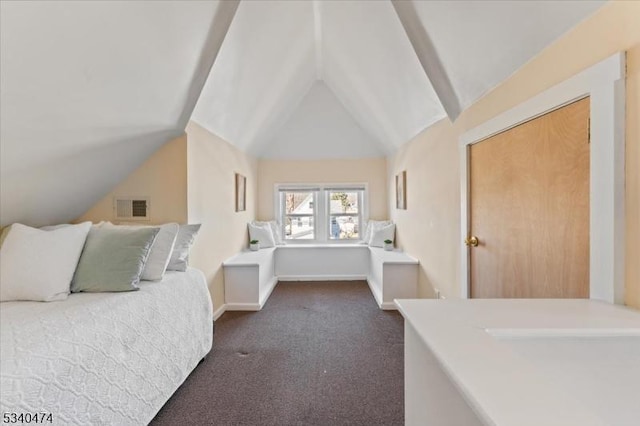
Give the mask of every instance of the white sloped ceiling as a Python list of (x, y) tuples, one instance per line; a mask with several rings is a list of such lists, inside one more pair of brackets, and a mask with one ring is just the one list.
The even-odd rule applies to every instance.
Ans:
[(83, 213), (165, 142), (182, 134), (205, 78), (218, 50), (212, 43), (223, 41), (213, 24), (218, 18), (218, 27), (224, 27), (224, 19), (232, 19), (233, 4), (196, 1), (136, 1), (128, 2), (35, 1), (31, 2), (2, 2), (0, 12), (0, 89), (1, 193), (0, 218), (2, 225), (16, 221), (38, 224), (68, 221)]
[(378, 2), (345, 1), (341, 2), (323, 2), (321, 8), (323, 27), (323, 77), (329, 86), (360, 122), (386, 146), (389, 153), (435, 122), (446, 116), (445, 112), (429, 80), (416, 56), (391, 3), (386, 1)]
[(315, 80), (313, 8), (311, 2), (282, 0), (284, 1), (242, 1), (191, 118), (202, 126), (242, 149), (255, 153), (275, 125), (282, 123), (307, 92)]
[(387, 155), (435, 122), (447, 116), (451, 119), (518, 69), (541, 50), (604, 3), (600, 1), (286, 1), (161, 1), (53, 1), (0, 2), (0, 225), (20, 221), (36, 225), (70, 220), (81, 214), (163, 144), (182, 133), (189, 118), (243, 150), (263, 158), (349, 158)]
[[(285, 123), (316, 80), (322, 80), (355, 120), (381, 146), (373, 146), (382, 155), (388, 154), (432, 123), (444, 117), (445, 113), (407, 38), (390, 2), (386, 1), (277, 1), (260, 2), (246, 1), (241, 4), (193, 115), (192, 119), (207, 129), (255, 155), (274, 156), (270, 148), (276, 132)], [(313, 138), (301, 138), (299, 150), (313, 159)], [(330, 127), (336, 123), (315, 121), (318, 125), (308, 129), (309, 134), (315, 133), (318, 126)], [(361, 155), (368, 156), (371, 149)]]
[(360, 126), (324, 82), (316, 81), (289, 119), (277, 132), (274, 137), (262, 146), (263, 151), (259, 153), (260, 157), (279, 159), (306, 159), (377, 158), (385, 155), (386, 149), (379, 140)]
[[(192, 119), (240, 148), (258, 156), (275, 157), (282, 154), (277, 133), (284, 125), (298, 128), (297, 152), (306, 152), (310, 159), (321, 153), (314, 147), (315, 137), (302, 137), (301, 126), (292, 122), (305, 114), (294, 112), (315, 80), (321, 80), (364, 131), (371, 135), (372, 149), (387, 155), (432, 124), (448, 115), (453, 120), (467, 107), (514, 72), (551, 42), (601, 6), (605, 1), (418, 1), (356, 0), (330, 1), (310, 0), (306, 1), (246, 1), (242, 2), (195, 110)], [(307, 135), (314, 135), (324, 127), (339, 126), (333, 121), (307, 120)], [(354, 141), (344, 154), (350, 156), (359, 141)], [(370, 155), (371, 150), (362, 150), (362, 156)]]
[(461, 109), (469, 106), (487, 92), (503, 81), (553, 41), (603, 5), (604, 1), (531, 0), (433, 1), (420, 1), (397, 2), (399, 6), (407, 8), (417, 16), (423, 28), (413, 29), (412, 37), (421, 38), (416, 32), (422, 30), (424, 41), (432, 46), (431, 54), (438, 58), (452, 86)]

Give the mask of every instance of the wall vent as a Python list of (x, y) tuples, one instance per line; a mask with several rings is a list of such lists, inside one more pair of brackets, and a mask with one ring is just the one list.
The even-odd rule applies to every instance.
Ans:
[(149, 214), (149, 197), (114, 197), (115, 220), (140, 220), (142, 221), (150, 219)]

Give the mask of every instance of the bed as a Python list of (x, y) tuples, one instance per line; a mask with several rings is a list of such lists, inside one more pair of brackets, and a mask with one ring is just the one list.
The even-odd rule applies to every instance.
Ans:
[(213, 335), (212, 305), (204, 276), (198, 269), (189, 268), (186, 272), (167, 272), (161, 282), (141, 282), (139, 291), (123, 293), (75, 293), (64, 301), (44, 303), (40, 302), (0, 302), (0, 408), (3, 413), (50, 413), (54, 424), (140, 425), (149, 423), (160, 409), (212, 347)]

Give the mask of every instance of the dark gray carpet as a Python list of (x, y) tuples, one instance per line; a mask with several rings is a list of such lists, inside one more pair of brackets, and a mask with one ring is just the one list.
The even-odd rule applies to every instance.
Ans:
[(193, 424), (230, 425), (402, 425), (404, 421), (403, 401), (403, 319), (397, 312), (379, 310), (365, 282), (280, 282), (261, 312), (227, 312), (217, 321), (213, 350), (191, 374), (158, 414), (151, 424), (155, 426)]

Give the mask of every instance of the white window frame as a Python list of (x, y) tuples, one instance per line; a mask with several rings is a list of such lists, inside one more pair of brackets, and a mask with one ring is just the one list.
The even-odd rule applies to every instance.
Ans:
[[(325, 208), (326, 213), (324, 219), (325, 225), (327, 229), (325, 231), (325, 237), (328, 242), (341, 244), (346, 243), (361, 242), (365, 227), (363, 210), (364, 209), (366, 194), (366, 188), (360, 185), (355, 185), (328, 185), (324, 188)], [(358, 218), (358, 232), (359, 238), (355, 239), (331, 239), (331, 228), (330, 224), (332, 216), (349, 216)], [(350, 192), (358, 192), (358, 214), (348, 213), (331, 213), (330, 208), (330, 193), (339, 191)]]
[[(319, 189), (317, 186), (311, 187), (294, 187), (286, 185), (285, 188), (280, 189), (276, 192), (277, 200), (277, 208), (280, 213), (276, 216), (276, 220), (279, 226), (283, 241), (290, 243), (294, 241), (301, 241), (303, 240), (287, 239), (286, 236), (285, 229), (286, 217), (312, 217), (314, 226), (313, 227), (314, 238), (305, 240), (303, 241), (316, 241), (318, 237), (318, 213), (320, 201), (319, 198)], [(286, 214), (286, 199), (280, 195), (283, 191), (292, 192), (309, 192), (313, 193), (313, 214)]]
[[(351, 183), (309, 184), (292, 183), (286, 184), (280, 183), (274, 185), (274, 216), (278, 224), (283, 240), (288, 244), (327, 244), (336, 245), (361, 243), (368, 219), (368, 204), (369, 200), (367, 183)], [(309, 191), (315, 193), (313, 215), (315, 239), (285, 239), (285, 209), (284, 198), (280, 194), (287, 191)], [(359, 205), (358, 222), (359, 239), (330, 239), (330, 216), (342, 216), (346, 214), (337, 214), (331, 215), (330, 211), (329, 192), (355, 190), (361, 191), (358, 201)]]

